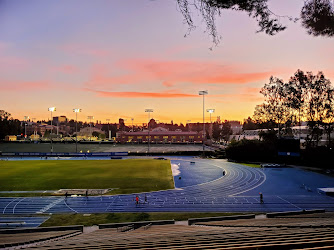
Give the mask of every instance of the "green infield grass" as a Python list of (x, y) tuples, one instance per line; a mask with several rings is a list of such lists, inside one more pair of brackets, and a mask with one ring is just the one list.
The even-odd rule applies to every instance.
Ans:
[(169, 160), (164, 161), (149, 159), (128, 159), (124, 160), (67, 160), (7, 161), (0, 161), (0, 191), (23, 191), (46, 190), (73, 189), (101, 189), (114, 188), (109, 194), (124, 194), (162, 190), (174, 188), (174, 183)]
[(260, 164), (254, 164), (244, 163), (240, 163), (238, 164), (244, 165), (250, 167), (257, 168), (261, 168)]

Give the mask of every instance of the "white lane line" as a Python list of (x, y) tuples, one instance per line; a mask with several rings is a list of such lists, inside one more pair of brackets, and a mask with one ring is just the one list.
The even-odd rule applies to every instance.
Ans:
[[(205, 185), (219, 180), (223, 178), (224, 177), (221, 173), (221, 176), (218, 178), (210, 181), (197, 184), (191, 185), (184, 187), (182, 188), (186, 189), (192, 187)], [(229, 174), (229, 172), (227, 170), (220, 166), (210, 163), (205, 163), (208, 165), (209, 165), (225, 170), (225, 176)], [(189, 160), (183, 160), (186, 162), (192, 162)], [(199, 161), (203, 164), (204, 162)]]
[(11, 202), (7, 204), (5, 208), (3, 210), (3, 214), (4, 214), (7, 207), (12, 203), (18, 199), (20, 198), (15, 198), (15, 199), (11, 201)]
[(246, 190), (236, 193), (232, 195), (228, 195), (230, 196), (233, 196), (243, 193), (247, 192), (256, 188), (261, 185), (266, 181), (266, 177), (265, 173), (262, 173), (264, 178), (263, 177), (263, 181), (257, 185)]
[(64, 200), (64, 204), (71, 210), (76, 213), (78, 213), (78, 212), (70, 207), (67, 203), (65, 199), (62, 200)]
[(14, 214), (15, 213), (15, 209), (18, 204), (22, 201), (26, 199), (27, 198), (24, 198), (22, 199), (18, 202), (17, 202), (13, 208), (12, 212), (13, 211), (12, 213)]
[(114, 204), (115, 200), (118, 198), (119, 200), (119, 197), (116, 197), (116, 198), (112, 200), (112, 201), (106, 209), (105, 212), (107, 212), (109, 210), (110, 206)]
[(276, 196), (279, 198), (284, 201), (297, 208), (301, 210), (303, 209), (301, 208), (296, 205), (295, 205), (292, 203), (284, 199), (279, 196)]
[(61, 199), (58, 199), (54, 201), (37, 212), (35, 213), (43, 213), (45, 212), (56, 205), (57, 204), (64, 200), (64, 198), (59, 198)]

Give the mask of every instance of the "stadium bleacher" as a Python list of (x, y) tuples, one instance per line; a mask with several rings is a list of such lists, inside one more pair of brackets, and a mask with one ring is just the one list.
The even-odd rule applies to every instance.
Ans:
[[(30, 236), (26, 234), (6, 234), (7, 238), (7, 244), (11, 243), (13, 247), (19, 245), (18, 242), (30, 242), (20, 246), (32, 249), (270, 249), (328, 249), (334, 245), (334, 213), (316, 213), (314, 214), (286, 215), (273, 218), (224, 220), (203, 222), (199, 222), (190, 226), (173, 224), (157, 225), (149, 222), (138, 228), (129, 226), (126, 230), (120, 230), (117, 228), (108, 228), (100, 229), (86, 233), (70, 230), (63, 232), (31, 232)], [(119, 225), (124, 229), (125, 225)], [(46, 239), (51, 236), (53, 239)], [(33, 242), (36, 238), (38, 242)]]

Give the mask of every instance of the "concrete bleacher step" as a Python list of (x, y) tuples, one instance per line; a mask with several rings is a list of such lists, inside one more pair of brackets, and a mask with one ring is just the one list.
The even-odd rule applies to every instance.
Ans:
[[(277, 224), (278, 223), (286, 222), (281, 219), (272, 219), (268, 220), (270, 227), (257, 225), (252, 227), (246, 226), (254, 223), (250, 220), (235, 227), (190, 226), (169, 224), (171, 225), (151, 225), (147, 223), (138, 223), (138, 229), (125, 232), (117, 232), (117, 227), (122, 226), (127, 226), (132, 223), (107, 225), (113, 227), (98, 230), (68, 238), (45, 242), (47, 244), (38, 243), (38, 249), (117, 249), (121, 250), (130, 249), (159, 249), (163, 250), (172, 249), (213, 249), (217, 248), (230, 249), (293, 249), (291, 248), (302, 249), (306, 248), (315, 249), (331, 249), (327, 246), (334, 246), (334, 228), (330, 220), (320, 225), (312, 225), (300, 224), (300, 219), (289, 218), (291, 224), (283, 225)], [(272, 220), (277, 220), (275, 224)], [(326, 214), (321, 215), (323, 218)]]
[[(241, 238), (239, 237), (233, 240), (240, 240), (244, 241), (245, 239), (241, 237)], [(181, 238), (181, 243), (184, 244), (188, 243), (187, 242), (184, 238), (183, 241)], [(202, 240), (199, 239), (195, 240), (197, 244), (201, 242), (200, 241)], [(225, 239), (227, 238), (221, 240), (227, 241), (232, 239)], [(212, 240), (210, 239), (211, 241), (215, 241), (216, 239), (213, 238)], [(156, 242), (156, 245), (160, 244), (158, 243), (160, 242)], [(204, 241), (205, 242), (207, 239), (204, 240)], [(192, 241), (194, 241), (193, 238)], [(285, 237), (287, 236), (282, 236)], [(171, 243), (170, 241), (169, 243)]]
[[(128, 244), (114, 244), (110, 245), (105, 243), (100, 242), (100, 244), (96, 244), (100, 247), (103, 246), (103, 248), (109, 247), (107, 248), (113, 249), (111, 248), (117, 249), (127, 249), (131, 248), (133, 249), (148, 248), (152, 248), (159, 247), (159, 249), (169, 249), (170, 247), (184, 249), (188, 246), (194, 247), (198, 249), (196, 245), (200, 246), (199, 248), (203, 247), (205, 244), (205, 247), (209, 247), (209, 245), (220, 245), (225, 244), (227, 239), (221, 239), (222, 242), (218, 242), (209, 238), (209, 239), (204, 240), (204, 241), (191, 239), (190, 242), (189, 242), (182, 237), (177, 241), (179, 242), (173, 242), (166, 240), (162, 243), (163, 242), (145, 242), (147, 243), (141, 242), (143, 243), (137, 242), (131, 242), (136, 244), (135, 246), (131, 244), (130, 245), (128, 241)], [(90, 246), (86, 245), (85, 248), (90, 249), (98, 249), (98, 247)], [(239, 245), (245, 241), (245, 239), (243, 239), (239, 238), (234, 240), (241, 240), (238, 244)], [(257, 244), (262, 243), (257, 240), (253, 239), (256, 242), (253, 244)], [(227, 246), (231, 244), (233, 242), (229, 242)], [(300, 239), (299, 235), (297, 240), (301, 240)], [(313, 237), (309, 237), (309, 239), (311, 238)], [(281, 242), (281, 238), (280, 241), (278, 242)], [(75, 249), (76, 247), (72, 248)], [(295, 241), (295, 239), (292, 240)], [(64, 245), (61, 246), (64, 247)], [(317, 237), (319, 236), (314, 236)]]
[[(25, 241), (18, 242), (9, 244), (11, 246), (6, 246), (9, 247), (18, 246), (27, 247), (32, 248), (30, 247), (36, 248), (34, 247), (38, 248), (37, 246), (41, 244), (43, 244), (47, 242), (61, 240), (71, 237), (77, 236), (78, 235), (82, 233), (80, 232), (76, 232), (70, 233), (72, 232), (66, 232), (64, 235), (64, 233), (62, 234), (44, 238), (41, 238), (33, 240), (29, 239), (29, 238)], [(1, 244), (0, 247), (1, 249)]]
[(159, 247), (159, 249), (170, 249), (171, 247), (175, 250), (182, 250), (191, 248), (192, 249), (215, 249), (219, 248), (232, 250), (233, 249), (279, 249), (277, 250), (290, 249), (294, 246), (312, 246), (326, 244), (334, 244), (334, 239), (330, 238), (328, 239), (321, 239), (305, 241), (301, 240), (286, 241), (284, 242), (280, 241), (272, 242), (249, 242), (245, 243), (243, 242), (239, 242), (232, 244), (221, 242), (209, 242), (206, 244), (184, 244), (180, 246), (175, 246)]
[(334, 249), (334, 246), (332, 245), (328, 246), (321, 246), (313, 247), (299, 248), (295, 248), (292, 250), (314, 250), (329, 249)]

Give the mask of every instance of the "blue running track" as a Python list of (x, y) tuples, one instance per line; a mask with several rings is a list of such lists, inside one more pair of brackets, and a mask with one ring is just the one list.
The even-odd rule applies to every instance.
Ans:
[[(57, 213), (94, 213), (117, 212), (189, 212), (193, 211), (200, 212), (264, 212), (287, 211), (306, 209), (325, 209), (329, 211), (334, 211), (334, 198), (315, 192), (318, 187), (334, 186), (334, 178), (293, 168), (271, 169), (264, 169), (252, 168), (222, 160), (216, 160), (196, 159), (188, 157), (179, 158), (171, 158), (172, 162), (179, 172), (175, 174), (174, 179), (176, 188), (172, 190), (126, 195), (83, 197), (38, 197), (12, 198), (0, 198), (0, 214), (34, 214)], [(264, 194), (264, 204), (259, 203), (259, 191)], [(140, 198), (140, 204), (136, 206), (134, 198), (137, 194)], [(143, 202), (146, 194), (148, 202)], [(195, 164), (190, 164), (190, 161), (195, 161)], [(226, 175), (222, 176), (225, 170)]]

